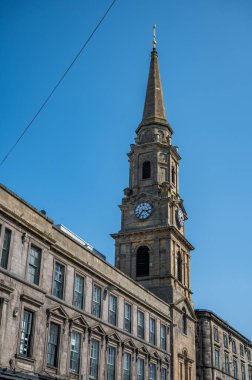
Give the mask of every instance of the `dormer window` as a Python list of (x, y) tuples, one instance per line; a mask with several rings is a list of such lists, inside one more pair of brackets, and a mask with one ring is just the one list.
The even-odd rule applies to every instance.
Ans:
[(149, 179), (151, 176), (151, 165), (150, 161), (145, 161), (144, 163), (143, 161), (142, 172), (142, 179)]

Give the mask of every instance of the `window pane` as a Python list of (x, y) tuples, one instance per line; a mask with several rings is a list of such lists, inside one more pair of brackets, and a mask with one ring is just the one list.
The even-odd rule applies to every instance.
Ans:
[(232, 352), (235, 353), (236, 353), (236, 341), (233, 340), (232, 343)]
[(107, 352), (107, 380), (115, 380), (115, 363), (116, 349), (113, 347), (109, 346)]
[(58, 348), (59, 342), (59, 336), (60, 326), (54, 323), (51, 323), (50, 326), (50, 330), (48, 340), (48, 349), (47, 360), (47, 364), (53, 366), (53, 367), (57, 367), (58, 363), (58, 352), (59, 346)]
[(228, 375), (230, 373), (230, 369), (229, 356), (228, 354), (225, 354), (225, 371)]
[(161, 371), (161, 380), (167, 380), (167, 372), (165, 368), (162, 368)]
[(116, 325), (117, 321), (117, 297), (110, 295), (109, 306), (109, 323)]
[(140, 358), (138, 358), (137, 361), (137, 380), (144, 380), (144, 360)]
[(241, 343), (240, 345), (240, 354), (243, 358), (244, 356), (244, 347)]
[(75, 372), (79, 374), (80, 359), (81, 339), (81, 334), (77, 332), (73, 331), (72, 331), (71, 335), (71, 339), (70, 358), (70, 370)]
[(92, 310), (92, 314), (99, 318), (100, 318), (101, 314), (101, 288), (95, 285), (94, 284), (93, 291), (93, 295)]
[(217, 327), (214, 327), (214, 340), (218, 342), (219, 342), (219, 336)]
[(130, 305), (126, 303), (124, 305), (124, 327), (125, 331), (131, 332), (131, 305)]
[(217, 350), (215, 350), (215, 366), (218, 370), (220, 368), (219, 363), (219, 351)]
[(246, 380), (245, 366), (242, 362), (241, 366), (242, 380)]
[(10, 247), (11, 235), (11, 231), (7, 229), (5, 229), (3, 245), (2, 250), (1, 263), (1, 267), (5, 269), (7, 269), (8, 263), (9, 253)]
[(65, 270), (64, 266), (56, 262), (55, 266), (54, 279), (53, 295), (61, 299), (63, 298), (64, 282), (64, 274)]
[(130, 380), (131, 378), (131, 355), (127, 353), (124, 353), (123, 358), (123, 380)]
[(139, 337), (143, 339), (144, 339), (144, 313), (140, 311), (138, 311), (137, 322), (138, 323), (137, 328), (137, 333), (138, 337)]
[(78, 275), (75, 276), (74, 292), (74, 296), (73, 305), (81, 309), (83, 308), (83, 303), (84, 285), (84, 278)]
[(156, 342), (155, 335), (155, 320), (151, 318), (150, 319), (150, 327), (149, 338), (149, 342), (154, 345), (155, 345), (155, 340)]
[(252, 380), (252, 369), (250, 366), (248, 370), (249, 374), (249, 380)]
[(29, 311), (25, 310), (24, 311), (21, 330), (20, 346), (19, 353), (27, 357), (31, 357), (31, 346), (32, 337), (33, 317), (33, 313)]
[(248, 348), (247, 354), (248, 360), (251, 361), (251, 352)]
[(28, 276), (28, 281), (37, 285), (39, 284), (40, 269), (41, 259), (41, 249), (33, 245), (32, 245), (30, 249), (29, 257)]
[(235, 358), (233, 361), (234, 376), (236, 379), (238, 376), (238, 370), (237, 361)]
[(228, 339), (227, 334), (224, 333), (223, 335), (224, 347), (227, 348), (228, 348)]
[(89, 378), (97, 380), (98, 378), (98, 373), (99, 355), (99, 342), (95, 340), (91, 340), (90, 347), (90, 365)]
[(152, 363), (150, 365), (150, 380), (156, 380), (156, 365)]
[(166, 338), (167, 332), (166, 327), (165, 325), (161, 325), (161, 329), (160, 333), (161, 339), (161, 348), (164, 350), (166, 350), (167, 346), (166, 342)]

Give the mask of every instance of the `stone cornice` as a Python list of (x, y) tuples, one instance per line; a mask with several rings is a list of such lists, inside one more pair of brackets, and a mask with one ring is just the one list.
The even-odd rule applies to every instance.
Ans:
[(22, 198), (19, 196), (14, 192), (8, 188), (6, 187), (1, 183), (0, 184), (0, 189), (1, 189), (5, 191), (22, 203), (29, 208), (34, 212), (51, 224), (53, 224), (54, 223), (52, 219), (49, 218), (40, 211), (27, 202)]
[(243, 343), (247, 345), (252, 349), (252, 344), (251, 340), (250, 340), (236, 330), (220, 317), (216, 314), (210, 310), (204, 309), (195, 309), (196, 316), (199, 321), (201, 317), (202, 318), (206, 317), (218, 324), (229, 333), (233, 334), (235, 336), (242, 341), (243, 341)]
[(157, 127), (161, 126), (168, 129), (171, 133), (172, 135), (173, 133), (173, 132), (172, 128), (169, 123), (170, 122), (161, 121), (161, 118), (160, 121), (155, 120), (155, 123), (152, 118), (151, 120), (150, 118), (149, 122), (142, 123), (142, 122), (140, 123), (135, 131), (135, 132), (137, 135), (141, 128), (153, 126), (154, 128), (155, 126)]
[(2, 213), (10, 218), (20, 225), (24, 226), (26, 228), (33, 233), (38, 236), (43, 240), (50, 244), (55, 243), (55, 241), (52, 237), (38, 229), (24, 219), (23, 219), (21, 215), (20, 216), (13, 212), (8, 208), (7, 208), (1, 204), (0, 205), (0, 212), (2, 212)]
[(147, 232), (152, 232), (156, 231), (157, 232), (168, 231), (174, 234), (178, 240), (179, 240), (191, 251), (195, 249), (193, 245), (173, 226), (166, 225), (168, 226), (164, 226), (150, 227), (146, 228), (137, 230), (127, 230), (112, 234), (110, 235), (115, 239), (121, 237), (135, 235), (146, 235)]
[(181, 160), (181, 157), (178, 152), (176, 148), (172, 145), (159, 141), (152, 141), (150, 142), (131, 144), (131, 149), (129, 153), (127, 155), (130, 157), (133, 153), (136, 148), (139, 149), (145, 149), (149, 147), (154, 147), (157, 149), (155, 150), (164, 149), (169, 153), (175, 157), (177, 161)]

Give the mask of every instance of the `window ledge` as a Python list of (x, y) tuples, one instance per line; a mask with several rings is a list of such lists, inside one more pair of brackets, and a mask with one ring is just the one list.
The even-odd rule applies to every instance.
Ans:
[(69, 376), (75, 378), (79, 377), (79, 373), (72, 371), (74, 370), (69, 370)]
[(27, 357), (21, 354), (16, 354), (15, 356), (16, 358), (24, 361), (27, 362), (31, 363), (35, 363), (36, 359), (32, 357)]
[(53, 373), (57, 373), (58, 369), (58, 367), (51, 366), (47, 364), (46, 368)]

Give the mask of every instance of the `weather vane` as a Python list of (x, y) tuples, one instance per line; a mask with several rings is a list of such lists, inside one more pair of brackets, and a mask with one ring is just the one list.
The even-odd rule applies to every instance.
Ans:
[(154, 24), (153, 27), (153, 49), (156, 49), (156, 43), (157, 45), (156, 36), (156, 24)]

